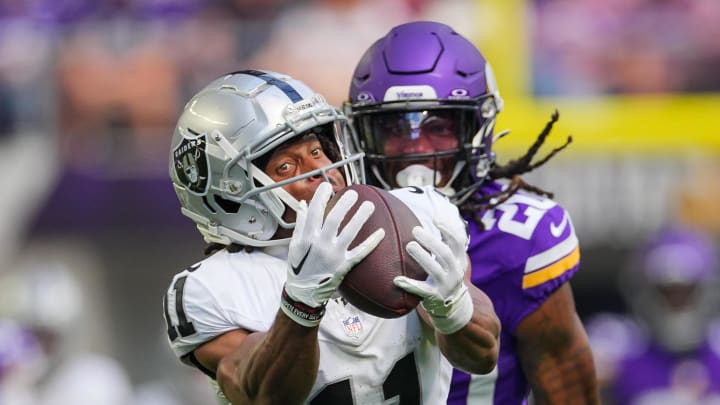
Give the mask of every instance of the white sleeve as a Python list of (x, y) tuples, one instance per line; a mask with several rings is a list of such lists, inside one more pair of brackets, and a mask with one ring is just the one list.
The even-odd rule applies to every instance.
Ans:
[(207, 259), (175, 276), (165, 296), (164, 306), (168, 335), (172, 349), (178, 357), (182, 357), (195, 349), (202, 344), (232, 330), (241, 329), (252, 331), (265, 331), (269, 329), (279, 308), (280, 298), (285, 271), (284, 262), (262, 254), (255, 256), (242, 253), (222, 254)]
[(445, 196), (442, 193), (431, 186), (426, 186), (422, 187), (410, 187), (392, 190), (391, 193), (403, 201), (413, 212), (422, 225), (422, 226), (435, 232), (439, 235), (439, 231), (433, 222), (434, 217), (441, 216), (443, 222), (447, 224), (450, 229), (463, 229), (467, 234), (467, 227), (457, 207)]

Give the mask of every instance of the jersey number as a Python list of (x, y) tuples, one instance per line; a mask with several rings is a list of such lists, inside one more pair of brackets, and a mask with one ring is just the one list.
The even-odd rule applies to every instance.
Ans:
[[(414, 354), (410, 353), (396, 363), (383, 384), (384, 402), (390, 399), (395, 401), (389, 403), (399, 403), (405, 405), (409, 405), (420, 404), (420, 390), (416, 365)], [(346, 379), (325, 386), (310, 402), (311, 405), (321, 405), (354, 404), (350, 379)]]
[[(505, 203), (493, 210), (489, 210), (484, 214), (482, 219), (486, 230), (492, 229), (496, 223), (499, 230), (527, 240), (530, 240), (538, 224), (547, 210), (548, 210), (557, 204), (551, 200), (541, 200), (526, 196), (516, 194)], [(528, 206), (521, 213), (524, 219), (515, 219), (516, 215), (520, 209), (519, 202)], [(495, 211), (498, 210), (502, 212), (499, 218), (495, 219)]]
[[(175, 341), (179, 336), (186, 337), (196, 333), (195, 329), (192, 323), (187, 319), (182, 302), (184, 290), (185, 282), (187, 278), (187, 274), (177, 278), (173, 284), (172, 288), (175, 293), (175, 299), (173, 303), (170, 302), (170, 297), (167, 293), (163, 301), (163, 304), (168, 336), (171, 341)], [(178, 321), (177, 325), (173, 324), (168, 309), (174, 303), (174, 308)], [(186, 269), (189, 272), (196, 270), (199, 266), (199, 264)]]

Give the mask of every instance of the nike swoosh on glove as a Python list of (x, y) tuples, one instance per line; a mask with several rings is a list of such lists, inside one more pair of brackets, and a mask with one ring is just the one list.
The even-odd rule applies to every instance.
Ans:
[(302, 325), (310, 327), (318, 325), (324, 313), (325, 305), (339, 286), (347, 273), (373, 250), (384, 237), (384, 231), (381, 227), (353, 249), (348, 248), (374, 210), (373, 202), (364, 201), (350, 219), (345, 227), (338, 233), (339, 226), (359, 197), (353, 189), (345, 192), (324, 219), (327, 204), (332, 195), (332, 186), (324, 181), (317, 189), (309, 205), (301, 201), (293, 234), (289, 246), (287, 278), (282, 296), (281, 307), (287, 316)]

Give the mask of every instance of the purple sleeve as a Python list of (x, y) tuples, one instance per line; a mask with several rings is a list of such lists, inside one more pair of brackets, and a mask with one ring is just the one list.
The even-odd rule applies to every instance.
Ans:
[(579, 245), (568, 212), (551, 200), (535, 196), (516, 195), (497, 208), (486, 213), (483, 217), (484, 230), (470, 220), (470, 245), (468, 251), (472, 261), (472, 282), (492, 299), (503, 326), (513, 334), (521, 320), (533, 312), (578, 271), (580, 258)]

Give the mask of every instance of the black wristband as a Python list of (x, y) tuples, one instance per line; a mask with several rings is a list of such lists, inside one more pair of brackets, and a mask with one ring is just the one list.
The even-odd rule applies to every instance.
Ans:
[(283, 312), (297, 322), (305, 326), (317, 326), (325, 313), (326, 306), (324, 304), (319, 307), (311, 307), (301, 302), (294, 300), (289, 296), (283, 287), (281, 298), (281, 305)]

